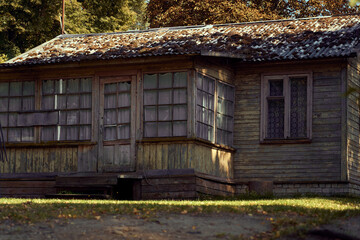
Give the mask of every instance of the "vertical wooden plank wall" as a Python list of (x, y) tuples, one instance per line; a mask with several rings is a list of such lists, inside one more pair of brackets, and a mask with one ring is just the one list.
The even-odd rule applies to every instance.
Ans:
[[(359, 93), (353, 93), (348, 96), (347, 101), (347, 169), (347, 175), (350, 181), (360, 185), (360, 130), (359, 128), (360, 124), (359, 117), (360, 119), (359, 100)], [(348, 87), (355, 88), (360, 88), (360, 59), (354, 58), (349, 60), (347, 72)]]
[(185, 142), (181, 143), (139, 143), (137, 154), (137, 169), (140, 170), (169, 169), (182, 169), (193, 168), (195, 171), (215, 176), (229, 178), (233, 178), (232, 159), (232, 153), (215, 147), (206, 146), (192, 142), (188, 143)]
[(8, 160), (0, 161), (0, 173), (35, 173), (58, 172), (76, 172), (78, 167), (78, 147), (77, 147), (39, 148), (36, 147), (32, 148), (28, 147), (20, 148), (7, 148), (7, 156)]
[[(311, 65), (302, 64), (281, 66), (263, 67), (258, 66), (253, 69), (239, 68), (235, 79), (236, 93), (234, 133), (234, 145), (237, 150), (234, 159), (235, 178), (242, 181), (257, 180), (290, 181), (312, 181), (316, 180), (327, 181), (341, 181), (341, 105), (343, 97), (341, 89), (341, 64), (320, 63)], [(290, 74), (295, 71), (300, 72), (313, 72), (313, 89), (312, 138), (311, 143), (291, 144), (260, 144), (260, 119), (261, 73), (277, 73)], [(285, 73), (284, 68), (290, 71)]]

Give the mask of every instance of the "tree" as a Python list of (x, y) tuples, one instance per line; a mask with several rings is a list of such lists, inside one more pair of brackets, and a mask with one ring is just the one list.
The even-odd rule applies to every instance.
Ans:
[[(0, 0), (0, 63), (55, 37), (61, 33), (60, 17), (62, 9), (62, 0)], [(139, 29), (144, 28), (145, 24), (143, 14), (145, 10), (145, 0), (85, 0), (81, 1), (73, 0), (66, 0), (65, 32), (72, 34), (102, 32), (107, 32), (124, 31), (130, 29)]]
[(150, 0), (146, 10), (147, 19), (151, 27), (164, 27), (184, 25), (211, 24), (252, 21), (259, 20), (267, 20), (271, 19), (309, 17), (353, 13), (358, 11), (358, 7), (350, 7), (347, 0), (272, 0), (268, 1), (262, 0), (254, 0), (250, 1), (240, 0), (204, 0), (200, 1), (194, 0)]

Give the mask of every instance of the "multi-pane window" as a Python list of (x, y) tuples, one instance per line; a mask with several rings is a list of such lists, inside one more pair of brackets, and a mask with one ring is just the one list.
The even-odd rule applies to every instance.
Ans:
[(74, 79), (42, 80), (42, 88), (41, 109), (44, 111), (56, 111), (58, 115), (58, 124), (51, 126), (44, 126), (41, 130), (41, 141), (81, 140), (91, 140), (91, 131), (92, 113), (91, 109), (92, 105), (92, 78), (75, 78)]
[(215, 80), (204, 75), (198, 74), (197, 79), (197, 88), (196, 111), (196, 118), (197, 122), (196, 127), (196, 133), (197, 137), (199, 137), (209, 141), (214, 141), (214, 106), (215, 84)]
[(104, 86), (104, 140), (111, 140), (130, 139), (131, 105), (131, 82), (121, 82), (117, 83), (106, 83)]
[(144, 137), (162, 137), (183, 136), (187, 136), (187, 72), (174, 72), (170, 73), (148, 74), (144, 75), (143, 89), (144, 87)]
[[(197, 86), (196, 109), (196, 136), (203, 139), (220, 144), (231, 146), (233, 141), (233, 126), (234, 104), (234, 87), (216, 80), (199, 73), (197, 76)], [(215, 99), (216, 95), (218, 99)]]
[(233, 127), (234, 105), (234, 87), (223, 83), (218, 82), (217, 92), (218, 96), (216, 126), (217, 126), (216, 131), (216, 143), (226, 145), (232, 145), (233, 141)]
[(19, 112), (33, 112), (35, 108), (35, 81), (14, 81), (12, 82), (0, 82), (0, 122), (3, 129), (4, 137), (5, 141), (12, 142), (30, 142), (34, 141), (34, 126), (26, 126), (18, 124)]
[(309, 100), (311, 97), (311, 80), (309, 75), (283, 75), (281, 76), (268, 76), (264, 77), (263, 92), (263, 106), (264, 106), (262, 114), (263, 119), (262, 134), (262, 139), (304, 139), (310, 137), (311, 111)]

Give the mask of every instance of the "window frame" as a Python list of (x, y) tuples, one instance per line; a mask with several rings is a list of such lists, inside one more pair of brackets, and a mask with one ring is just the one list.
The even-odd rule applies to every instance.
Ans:
[[(185, 139), (189, 137), (189, 130), (191, 121), (189, 121), (190, 117), (191, 99), (190, 98), (191, 94), (190, 93), (191, 75), (189, 69), (168, 69), (170, 70), (149, 71), (145, 71), (141, 73), (141, 101), (140, 107), (141, 117), (141, 128), (140, 139), (147, 140), (152, 140), (171, 139)], [(178, 73), (185, 73), (187, 78), (186, 81), (186, 87), (176, 87), (172, 86), (171, 88), (159, 88), (158, 85), (159, 78), (157, 76), (157, 88), (147, 89), (144, 88), (144, 75), (156, 75), (169, 73), (173, 74)], [(145, 97), (145, 91), (149, 90), (150, 91), (156, 91), (158, 92), (162, 90), (171, 90), (171, 97), (173, 102), (173, 96), (174, 89), (186, 89), (187, 96), (186, 99), (186, 103), (181, 103), (161, 104), (149, 105), (144, 105)], [(157, 136), (159, 135), (153, 137), (145, 136), (145, 122), (171, 122), (171, 132), (173, 135), (173, 123), (178, 121), (186, 123), (186, 133), (182, 136)], [(155, 105), (157, 110), (159, 106), (171, 106), (172, 110), (171, 111), (172, 120), (166, 121), (158, 121), (158, 119), (155, 121), (145, 121), (145, 107), (150, 107)], [(173, 120), (173, 107), (178, 105), (186, 105), (186, 112), (187, 116), (186, 120)], [(156, 128), (158, 134), (158, 124)], [(156, 111), (157, 116), (158, 118), (158, 111)]]
[[(214, 100), (213, 113), (214, 117), (213, 126), (212, 133), (213, 131), (213, 140), (211, 141), (197, 136), (197, 130), (198, 120), (195, 114), (195, 130), (194, 134), (196, 138), (202, 141), (205, 141), (218, 146), (231, 147), (229, 148), (233, 147), (234, 143), (234, 136), (235, 106), (236, 98), (235, 100), (236, 90), (235, 86), (228, 82), (223, 81), (217, 78), (200, 71), (196, 71), (195, 74), (195, 79), (194, 84), (196, 95), (195, 101), (194, 104), (195, 110), (197, 107), (197, 93), (198, 89), (197, 87), (198, 75), (200, 74), (206, 77), (210, 78), (214, 80), (214, 95), (213, 93)], [(218, 104), (219, 97), (218, 94), (219, 84), (223, 84), (227, 86), (229, 86), (233, 88), (233, 96), (232, 114), (233, 112), (232, 120), (233, 118), (232, 125), (232, 132), (228, 131), (231, 135), (232, 133), (231, 140), (232, 140), (231, 144), (227, 145), (222, 144), (218, 143), (217, 134), (218, 128), (217, 124)], [(223, 114), (224, 116), (228, 116), (229, 115)]]
[[(283, 74), (261, 74), (261, 103), (260, 136), (260, 142), (265, 143), (288, 142), (306, 142), (311, 141), (312, 137), (312, 105), (313, 101), (312, 97), (313, 87), (313, 76), (311, 72), (298, 72), (300, 73)], [(290, 115), (291, 105), (290, 87), (289, 80), (293, 77), (307, 77), (307, 107), (306, 114), (307, 112), (306, 121), (307, 126), (306, 131), (306, 138), (290, 138)], [(283, 96), (284, 102), (284, 138), (275, 138), (277, 139), (266, 138), (267, 132), (268, 120), (268, 98), (270, 94), (269, 91), (269, 81), (283, 79)], [(272, 98), (282, 98), (280, 97), (271, 97)]]

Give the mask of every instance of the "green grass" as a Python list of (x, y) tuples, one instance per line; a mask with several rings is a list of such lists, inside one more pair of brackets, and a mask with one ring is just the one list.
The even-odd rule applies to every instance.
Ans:
[(151, 218), (160, 213), (196, 214), (207, 213), (231, 213), (255, 215), (261, 215), (272, 222), (273, 230), (270, 237), (275, 238), (282, 235), (295, 233), (300, 234), (310, 228), (327, 223), (332, 220), (360, 215), (360, 198), (335, 198), (313, 197), (306, 197), (302, 198), (294, 198), (272, 199), (257, 200), (253, 199), (245, 200), (208, 200), (186, 201), (171, 201), (167, 200), (159, 201), (127, 201), (105, 200), (66, 200), (44, 199), (16, 199), (4, 198), (0, 199), (0, 223), (8, 220), (19, 223), (32, 223), (41, 222), (52, 219), (94, 218), (97, 219), (104, 215), (110, 214), (115, 215), (122, 215), (126, 214), (135, 215), (144, 219)]

